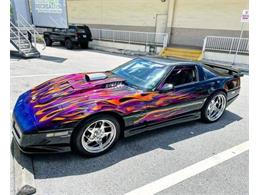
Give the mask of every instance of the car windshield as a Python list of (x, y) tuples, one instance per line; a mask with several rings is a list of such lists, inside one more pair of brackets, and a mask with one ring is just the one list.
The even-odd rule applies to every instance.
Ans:
[(135, 59), (122, 65), (112, 71), (115, 74), (127, 80), (125, 81), (131, 85), (132, 85), (136, 86), (140, 88), (149, 90), (154, 88), (160, 81), (161, 79), (168, 71), (169, 66), (150, 61), (142, 59)]

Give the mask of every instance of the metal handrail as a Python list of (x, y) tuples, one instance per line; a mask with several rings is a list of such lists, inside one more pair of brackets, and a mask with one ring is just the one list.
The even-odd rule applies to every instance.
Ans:
[(35, 37), (39, 37), (42, 40), (43, 44), (43, 49), (42, 49), (43, 51), (46, 47), (46, 43), (44, 39), (34, 27), (34, 26), (29, 23), (25, 19), (22, 15), (18, 15), (18, 24), (19, 28), (21, 23), (23, 29), (24, 27), (26, 31), (30, 33), (34, 40), (34, 45), (37, 49), (37, 38)]
[[(18, 37), (18, 47), (19, 51), (24, 51), (22, 52), (26, 51), (30, 51), (31, 49), (31, 44), (27, 37), (24, 35), (22, 31), (18, 28), (10, 21), (11, 26), (12, 27), (16, 29), (18, 33), (17, 35), (15, 32), (11, 29), (13, 28), (10, 28), (10, 31), (14, 34), (17, 39)], [(23, 36), (24, 39), (28, 42), (29, 46), (29, 48), (27, 49), (21, 49), (21, 40), (20, 35)]]
[(132, 43), (143, 44), (147, 45), (152, 44), (160, 45), (164, 47), (167, 47), (168, 41), (168, 34), (166, 33), (147, 32), (131, 31), (112, 30), (108, 29), (101, 29), (91, 28), (92, 36), (93, 39), (100, 40), (104, 40), (116, 42), (123, 42), (131, 44)]
[[(213, 36), (208, 36), (204, 38), (203, 49), (202, 51), (204, 52), (208, 50), (209, 51), (217, 51), (226, 52), (230, 54), (233, 52), (233, 53), (237, 51), (240, 53), (247, 54), (249, 53), (249, 39), (247, 38), (241, 38), (241, 39), (238, 37), (231, 37)], [(240, 44), (237, 43), (241, 42), (240, 43)]]

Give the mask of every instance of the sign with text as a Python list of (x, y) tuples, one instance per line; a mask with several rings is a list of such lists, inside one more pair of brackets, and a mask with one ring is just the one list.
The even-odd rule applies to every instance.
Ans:
[(243, 10), (241, 16), (241, 22), (244, 23), (249, 22), (249, 10)]
[(67, 13), (67, 9), (66, 0), (32, 0), (32, 12), (33, 22), (35, 26), (42, 27), (47, 27), (64, 28), (68, 28)]

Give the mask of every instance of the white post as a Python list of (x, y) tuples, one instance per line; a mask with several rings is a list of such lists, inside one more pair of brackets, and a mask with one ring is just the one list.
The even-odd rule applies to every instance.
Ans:
[(207, 37), (206, 36), (204, 40), (202, 52), (204, 53), (206, 48), (207, 41)]
[(229, 54), (231, 54), (233, 46), (234, 41), (234, 37), (233, 36), (231, 45), (230, 49)]
[(241, 39), (243, 35), (244, 26), (244, 22), (242, 22), (241, 29), (241, 31), (238, 44), (235, 55), (233, 60), (232, 65), (234, 65), (237, 57), (238, 52), (240, 45)]

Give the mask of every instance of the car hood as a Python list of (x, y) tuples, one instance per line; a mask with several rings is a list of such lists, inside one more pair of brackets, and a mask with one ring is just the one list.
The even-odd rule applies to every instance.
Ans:
[(122, 85), (125, 80), (110, 73), (79, 73), (75, 74), (66, 75), (52, 79), (32, 89), (31, 92), (33, 102), (40, 104), (46, 104), (55, 100), (56, 99), (65, 99), (69, 97), (83, 96), (87, 94), (92, 94), (99, 91), (101, 89), (105, 89), (111, 86)]
[(52, 79), (30, 90), (27, 94), (25, 98), (28, 106), (30, 106), (34, 116), (36, 125), (39, 129), (46, 128), (50, 128), (55, 127), (55, 125), (65, 124), (82, 119), (95, 111), (102, 111), (110, 109), (116, 109), (118, 102), (122, 98), (140, 94), (142, 91), (128, 86), (124, 84), (124, 79), (121, 78), (109, 72), (107, 73), (80, 73), (67, 75)]

